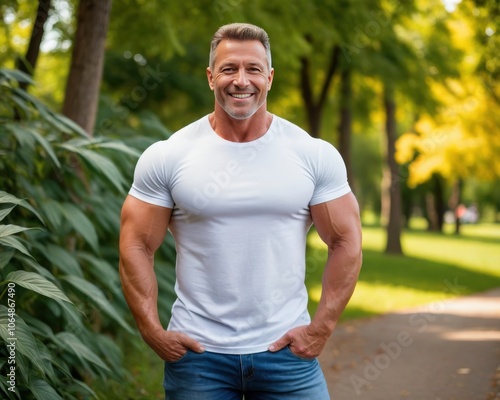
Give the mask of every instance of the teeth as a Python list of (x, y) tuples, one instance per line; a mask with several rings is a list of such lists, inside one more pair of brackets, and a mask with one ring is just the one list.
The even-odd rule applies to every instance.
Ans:
[(251, 96), (251, 94), (233, 94), (230, 96), (241, 99), (247, 98)]

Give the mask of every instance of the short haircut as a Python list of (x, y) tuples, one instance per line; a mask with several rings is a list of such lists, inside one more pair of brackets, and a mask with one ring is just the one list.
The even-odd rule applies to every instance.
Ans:
[(229, 40), (240, 40), (238, 41), (256, 40), (260, 41), (264, 47), (267, 55), (268, 66), (271, 71), (272, 66), (270, 42), (267, 32), (258, 26), (246, 23), (232, 23), (220, 27), (215, 33), (212, 39), (211, 43), (209, 61), (209, 67), (213, 70), (215, 63), (216, 50), (221, 41), (226, 39)]

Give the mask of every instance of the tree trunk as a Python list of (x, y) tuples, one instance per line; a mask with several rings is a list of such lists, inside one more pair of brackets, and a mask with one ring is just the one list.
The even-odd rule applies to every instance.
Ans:
[[(17, 69), (29, 75), (33, 75), (38, 57), (41, 43), (44, 33), (44, 28), (48, 17), (48, 13), (51, 6), (51, 0), (39, 0), (36, 16), (35, 23), (34, 23), (27, 51), (24, 58), (18, 57), (16, 64)], [(22, 90), (26, 90), (29, 85), (25, 82), (20, 82), (19, 86)]]
[(427, 231), (434, 232), (438, 231), (438, 220), (437, 211), (435, 206), (436, 204), (435, 198), (433, 192), (427, 192), (425, 196), (425, 200), (426, 212), (428, 224)]
[[(332, 50), (329, 66), (326, 72), (325, 79), (321, 87), (320, 94), (316, 100), (312, 89), (313, 85), (311, 81), (310, 60), (304, 56), (301, 60), (300, 83), (300, 88), (306, 111), (309, 128), (309, 134), (313, 137), (320, 137), (321, 120), (324, 107), (326, 103), (328, 92), (337, 69), (339, 62), (341, 50), (339, 46), (335, 46)], [(306, 37), (306, 40), (311, 41), (311, 37)]]
[(395, 160), (395, 144), (397, 136), (396, 123), (396, 106), (394, 96), (394, 90), (386, 85), (384, 89), (384, 107), (386, 115), (386, 122), (385, 126), (386, 130), (387, 148), (387, 167), (389, 175), (388, 183), (384, 189), (389, 191), (388, 198), (390, 202), (387, 229), (387, 240), (385, 252), (395, 254), (402, 254), (401, 237), (402, 223), (401, 219), (402, 211), (400, 180), (398, 173), (398, 166)]
[(458, 236), (460, 233), (461, 223), (457, 213), (459, 205), (462, 203), (463, 179), (459, 178), (455, 183), (453, 188), (453, 192), (449, 204), (454, 213), (455, 224), (455, 228), (454, 233)]
[(446, 209), (445, 204), (443, 182), (443, 178), (439, 175), (435, 175), (434, 180), (434, 194), (435, 206), (437, 218), (437, 224), (438, 232), (442, 232), (444, 224), (444, 216)]
[(431, 188), (432, 192), (428, 192), (426, 195), (426, 204), (428, 219), (428, 231), (439, 232), (443, 231), (445, 208), (444, 196), (443, 189), (443, 185), (441, 176), (434, 174), (431, 179)]
[(63, 113), (82, 127), (90, 136), (94, 127), (97, 110), (99, 90), (101, 82), (104, 57), (105, 42), (111, 7), (111, 0), (80, 0), (78, 12), (76, 36), (74, 41), (70, 71), (67, 82), (63, 109)]
[(343, 158), (347, 169), (348, 180), (354, 193), (354, 182), (351, 159), (352, 120), (352, 106), (351, 101), (352, 97), (351, 72), (347, 66), (344, 66), (341, 73), (340, 104), (340, 118), (338, 130), (339, 134), (339, 151)]

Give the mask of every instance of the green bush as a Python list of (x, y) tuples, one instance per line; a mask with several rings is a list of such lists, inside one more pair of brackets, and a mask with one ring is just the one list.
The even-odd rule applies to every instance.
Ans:
[[(130, 336), (128, 340), (138, 340), (135, 329), (130, 323), (129, 313), (121, 291), (118, 270), (118, 239), (120, 210), (140, 150), (128, 145), (126, 137), (122, 140), (102, 137), (92, 138), (70, 120), (50, 110), (35, 98), (16, 86), (19, 81), (31, 82), (29, 77), (17, 71), (0, 68), (0, 206), (0, 231), (0, 340), (4, 342), (0, 347), (0, 389), (8, 399), (73, 399), (96, 396), (91, 387), (92, 379), (124, 379), (121, 351), (112, 338), (123, 332)], [(172, 241), (165, 241), (158, 263), (164, 272), (159, 279), (160, 290), (171, 294), (163, 299), (162, 308), (167, 308), (172, 301), (173, 263), (174, 251)], [(10, 378), (15, 367), (15, 380)]]

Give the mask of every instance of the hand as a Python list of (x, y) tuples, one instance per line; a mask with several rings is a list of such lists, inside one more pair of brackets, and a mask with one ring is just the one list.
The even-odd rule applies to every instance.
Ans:
[(298, 356), (305, 358), (314, 358), (319, 356), (325, 345), (329, 335), (322, 334), (313, 330), (310, 325), (303, 325), (305, 326), (300, 326), (289, 331), (279, 339), (269, 346), (269, 350), (273, 352), (278, 351), (289, 345), (291, 351)]
[(189, 349), (197, 353), (201, 353), (206, 350), (199, 342), (180, 332), (171, 331), (167, 331), (163, 329), (159, 329), (152, 334), (146, 335), (142, 335), (147, 344), (157, 353), (159, 357), (166, 361), (173, 362), (179, 360), (187, 351)]

